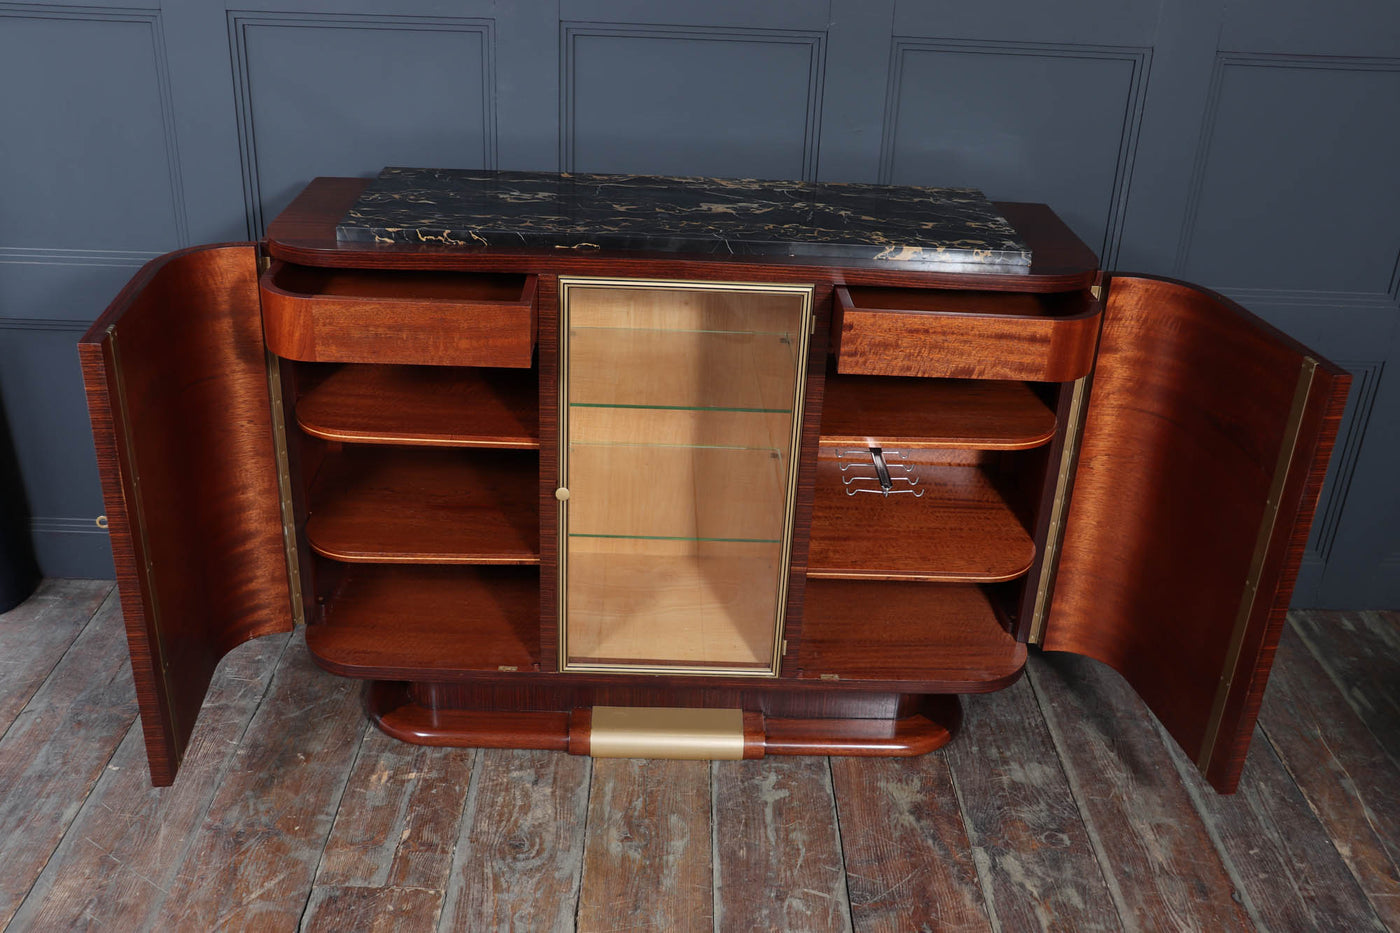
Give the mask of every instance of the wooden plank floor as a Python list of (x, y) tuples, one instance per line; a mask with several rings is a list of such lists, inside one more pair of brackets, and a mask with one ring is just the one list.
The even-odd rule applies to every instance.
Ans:
[(418, 748), (397, 743), (363, 724), (356, 684), (324, 674), (309, 661), (300, 634), (257, 640), (234, 651), (221, 665), (176, 786), (150, 788), (115, 594), (106, 581), (47, 581), (33, 598), (0, 620), (0, 925), (10, 930), (697, 930), (895, 931), (910, 930), (1400, 930), (1400, 613), (1292, 613), (1238, 795), (1220, 798), (1206, 785), (1118, 677), (1094, 662), (1067, 656), (1034, 656), (1027, 677), (1002, 693), (969, 699), (962, 736), (942, 752), (912, 760), (781, 758), (744, 762), (593, 761), (552, 753)]

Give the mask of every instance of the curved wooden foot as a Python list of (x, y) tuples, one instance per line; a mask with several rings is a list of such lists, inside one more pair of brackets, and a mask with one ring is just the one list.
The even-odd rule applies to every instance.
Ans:
[(924, 698), (923, 707), (917, 714), (893, 720), (852, 719), (765, 719), (765, 752), (771, 755), (819, 755), (897, 757), (918, 756), (938, 749), (951, 740), (960, 728), (962, 717), (961, 703), (956, 695), (937, 695)]
[[(409, 743), (439, 746), (554, 750), (589, 755), (592, 710), (503, 711), (429, 707), (415, 700), (407, 683), (375, 681), (368, 683), (365, 696), (366, 713), (383, 732)], [(961, 705), (956, 695), (922, 697), (916, 712), (901, 718), (883, 719), (827, 718), (776, 718), (750, 712), (743, 714), (742, 757), (755, 758), (770, 755), (820, 755), (898, 757), (923, 755), (950, 742), (961, 724)], [(686, 757), (659, 745), (652, 757)]]

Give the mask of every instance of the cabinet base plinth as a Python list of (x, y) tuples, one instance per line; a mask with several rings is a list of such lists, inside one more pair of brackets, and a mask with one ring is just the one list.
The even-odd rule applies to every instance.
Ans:
[[(585, 755), (591, 751), (592, 708), (523, 711), (442, 707), (421, 703), (410, 684), (374, 680), (366, 686), (365, 703), (368, 716), (383, 732), (408, 743), (437, 746), (550, 750)], [(955, 736), (961, 722), (961, 706), (957, 695), (906, 697), (898, 715), (886, 718), (801, 718), (775, 717), (752, 711), (743, 712), (742, 758), (759, 758), (768, 755), (821, 755), (899, 757), (923, 755), (944, 745)], [(640, 757), (697, 757), (691, 754), (676, 755), (661, 747)]]

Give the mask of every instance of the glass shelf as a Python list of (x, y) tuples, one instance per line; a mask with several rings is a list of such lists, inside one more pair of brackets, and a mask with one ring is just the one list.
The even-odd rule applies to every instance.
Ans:
[(784, 491), (788, 472), (786, 459), (771, 449), (676, 446), (569, 445), (569, 537), (672, 540), (734, 540), (779, 542), (783, 539)]
[(790, 413), (793, 405), (793, 380), (796, 356), (790, 337), (762, 334), (666, 329), (569, 327), (569, 408), (614, 408), (772, 413)]

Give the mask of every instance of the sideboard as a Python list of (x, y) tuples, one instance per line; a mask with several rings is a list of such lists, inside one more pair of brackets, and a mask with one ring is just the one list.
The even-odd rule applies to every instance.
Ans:
[[(306, 650), (327, 672), (365, 680), (367, 714), (386, 732), (410, 742), (629, 756), (916, 755), (941, 746), (959, 727), (959, 696), (1002, 689), (1022, 675), (1029, 647), (1090, 655), (1118, 669), (1220, 792), (1237, 783), (1350, 381), (1346, 373), (1221, 296), (1178, 281), (1110, 273), (1045, 205), (996, 203), (994, 224), (952, 195), (948, 230), (917, 189), (476, 172), (439, 175), (431, 197), (399, 179), (317, 178), (270, 226), (264, 241), (183, 249), (146, 265), (81, 340), (80, 348), (152, 781), (172, 783), (218, 660), (244, 640), (305, 624)], [(813, 203), (840, 221), (814, 229)], [(363, 211), (378, 185), (384, 217)]]

